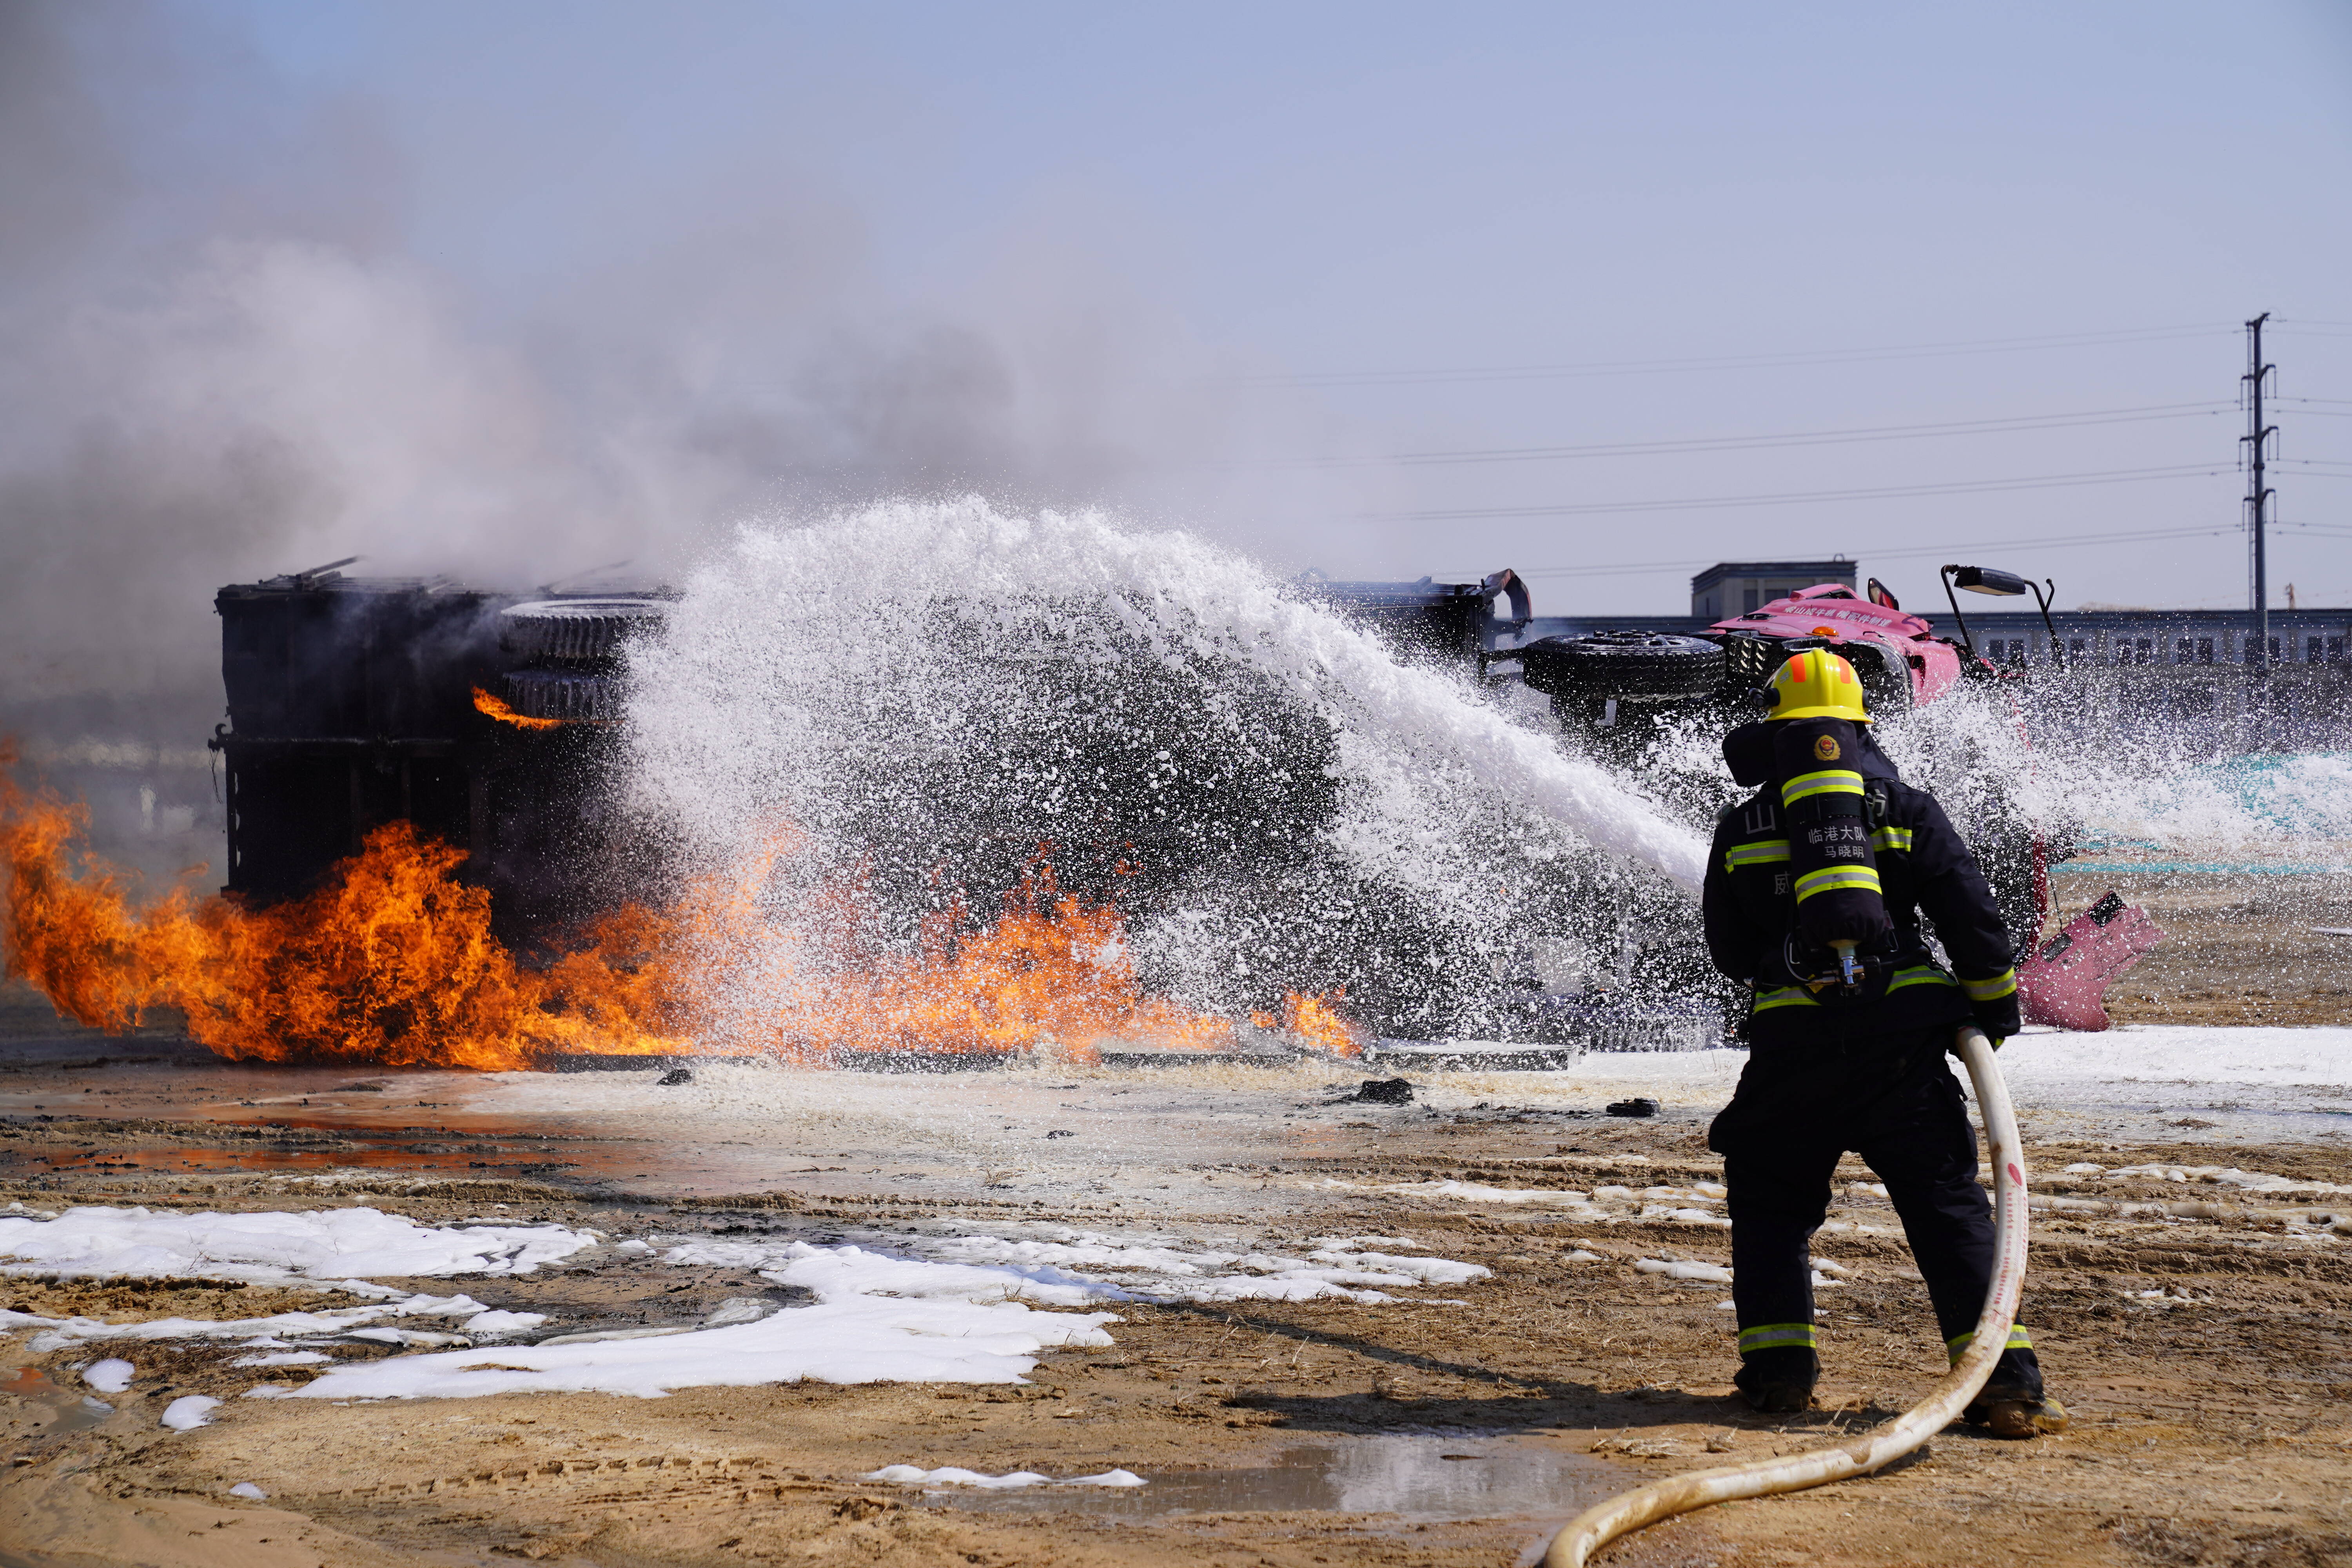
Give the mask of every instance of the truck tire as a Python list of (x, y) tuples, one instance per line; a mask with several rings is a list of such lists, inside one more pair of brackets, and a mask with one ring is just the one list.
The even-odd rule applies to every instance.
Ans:
[(541, 720), (617, 721), (625, 716), (617, 680), (606, 675), (566, 670), (516, 670), (503, 678), (504, 698), (509, 707), (522, 716)]
[(1553, 697), (1642, 701), (1675, 701), (1711, 697), (1719, 691), (1726, 679), (1726, 656), (1720, 645), (1700, 637), (1617, 629), (1575, 637), (1546, 637), (1518, 649), (1526, 685)]
[(528, 662), (580, 665), (598, 664), (615, 658), (626, 637), (657, 624), (667, 607), (659, 600), (631, 597), (534, 601), (514, 605), (500, 612), (499, 643), (504, 651)]

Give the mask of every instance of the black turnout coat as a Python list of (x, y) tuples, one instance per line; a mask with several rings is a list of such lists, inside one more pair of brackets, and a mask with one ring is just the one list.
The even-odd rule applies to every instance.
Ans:
[[(1894, 1031), (1958, 1024), (1970, 1017), (1972, 1003), (1998, 1005), (2016, 992), (2013, 957), (1994, 900), (1969, 849), (1932, 795), (1904, 784), (1890, 760), (1865, 738), (1853, 764), (1864, 777), (1865, 817), (1891, 931), (1862, 952), (1865, 973), (1857, 988), (1808, 984), (1835, 966), (1827, 951), (1809, 952), (1797, 933), (1787, 838), (1776, 786), (1765, 782), (1771, 752), (1769, 722), (1736, 730), (1724, 746), (1738, 783), (1766, 786), (1721, 815), (1711, 846), (1702, 898), (1706, 941), (1716, 967), (1751, 990), (1747, 1037), (1758, 1047), (1801, 1041), (1830, 1022)], [(1939, 963), (1929, 941), (1931, 932), (1949, 958), (1949, 969)]]

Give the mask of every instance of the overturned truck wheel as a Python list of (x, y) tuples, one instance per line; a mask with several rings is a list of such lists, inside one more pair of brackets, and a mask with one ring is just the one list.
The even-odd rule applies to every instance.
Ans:
[(530, 664), (600, 668), (617, 658), (627, 637), (657, 625), (667, 608), (661, 601), (641, 597), (608, 597), (534, 601), (509, 606), (499, 616), (499, 643), (504, 651)]
[(1621, 630), (1579, 636), (1544, 637), (1517, 649), (1527, 686), (1554, 698), (1648, 702), (1691, 700), (1712, 697), (1722, 688), (1726, 671), (1725, 650), (1714, 641), (1693, 637)]

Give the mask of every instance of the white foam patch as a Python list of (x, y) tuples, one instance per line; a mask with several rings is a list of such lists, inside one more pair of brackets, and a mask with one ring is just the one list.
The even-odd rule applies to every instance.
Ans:
[(1506, 1188), (1455, 1179), (1437, 1179), (1421, 1182), (1375, 1184), (1367, 1189), (1409, 1196), (1471, 1202), (1558, 1206), (1579, 1208), (1591, 1206), (1591, 1194), (1581, 1190)]
[(189, 1431), (210, 1424), (210, 1413), (223, 1402), (215, 1397), (204, 1395), (186, 1395), (173, 1401), (161, 1415), (161, 1425), (175, 1431)]
[(0, 1333), (34, 1329), (29, 1349), (38, 1354), (89, 1342), (113, 1341), (148, 1341), (186, 1338), (260, 1340), (282, 1343), (288, 1335), (299, 1339), (345, 1336), (386, 1319), (408, 1317), (471, 1317), (485, 1310), (483, 1304), (465, 1296), (434, 1297), (422, 1294), (365, 1306), (317, 1312), (300, 1311), (242, 1320), (219, 1321), (174, 1318), (115, 1324), (83, 1317), (59, 1319), (0, 1310)]
[(2328, 1195), (2352, 1193), (2352, 1185), (2317, 1182), (2304, 1182), (2275, 1173), (2249, 1172), (2234, 1167), (2147, 1164), (2115, 1168), (2105, 1173), (2105, 1179), (2119, 1180), (2137, 1179), (2160, 1180), (2175, 1183), (2219, 1184), (2255, 1192)]
[(128, 1389), (135, 1374), (135, 1367), (131, 1362), (119, 1358), (106, 1358), (91, 1364), (82, 1372), (83, 1382), (102, 1393), (120, 1394)]
[(755, 1323), (641, 1338), (420, 1354), (330, 1369), (299, 1390), (274, 1390), (265, 1396), (337, 1399), (481, 1396), (518, 1393), (595, 1392), (651, 1398), (694, 1386), (749, 1386), (809, 1380), (845, 1384), (891, 1382), (1007, 1384), (1022, 1382), (1046, 1349), (1111, 1345), (1102, 1325), (1118, 1321), (1115, 1315), (1036, 1311), (1016, 1302), (981, 1303), (857, 1297), (775, 1313)]
[(777, 1283), (807, 1289), (822, 1301), (843, 1300), (866, 1295), (982, 1303), (1021, 1299), (1057, 1306), (1076, 1306), (1104, 1299), (1125, 1299), (1125, 1293), (1106, 1282), (1071, 1275), (1048, 1267), (981, 1267), (892, 1257), (855, 1247), (822, 1247), (793, 1241), (780, 1243), (695, 1242), (668, 1249), (663, 1258), (672, 1265), (753, 1269)]
[(912, 1465), (902, 1464), (884, 1467), (860, 1479), (908, 1486), (957, 1486), (994, 1489), (1015, 1489), (1039, 1485), (1129, 1488), (1149, 1484), (1145, 1479), (1123, 1468), (1057, 1480), (1036, 1472), (1018, 1471), (994, 1477), (957, 1467), (944, 1467), (927, 1470)]
[(669, 1263), (756, 1269), (779, 1283), (800, 1286), (828, 1300), (860, 1293), (975, 1300), (1027, 1300), (1052, 1305), (1078, 1305), (1089, 1300), (1151, 1300), (1200, 1301), (1343, 1300), (1369, 1305), (1393, 1302), (1391, 1290), (1464, 1284), (1488, 1276), (1485, 1267), (1442, 1258), (1361, 1251), (1340, 1246), (1319, 1247), (1301, 1256), (1266, 1251), (1229, 1251), (1070, 1231), (1045, 1239), (980, 1235), (905, 1242), (927, 1258), (896, 1258), (853, 1247), (816, 1247), (799, 1242), (696, 1242), (670, 1248), (663, 1255)]
[[(2251, 1103), (2264, 1106), (2293, 1091), (2352, 1089), (2352, 1026), (2296, 1027), (2127, 1025), (2095, 1034), (2031, 1028), (2002, 1045), (1998, 1058), (2005, 1079), (2022, 1107), (2057, 1110), (2167, 1102), (2160, 1091), (2179, 1087), (2260, 1090)], [(1640, 1089), (1683, 1105), (1720, 1105), (1728, 1100), (1748, 1058), (1744, 1048), (1697, 1051), (1587, 1054), (1572, 1072), (1535, 1080), (1592, 1096)]]
[(394, 1277), (520, 1276), (595, 1244), (595, 1236), (558, 1226), (480, 1225), (438, 1229), (366, 1207), (299, 1213), (187, 1214), (100, 1206), (70, 1209), (49, 1220), (0, 1216), (0, 1275), (101, 1279), (187, 1277), (270, 1283)]
[(1665, 1221), (1717, 1228), (1728, 1226), (1728, 1219), (1702, 1205), (1721, 1204), (1726, 1190), (1718, 1184), (1700, 1183), (1688, 1189), (1657, 1185), (1638, 1191), (1623, 1185), (1603, 1184), (1591, 1190), (1506, 1188), (1454, 1179), (1388, 1184), (1358, 1184), (1337, 1178), (1324, 1178), (1303, 1184), (1312, 1189), (1370, 1191), (1430, 1200), (1550, 1207), (1562, 1211), (1566, 1217), (1596, 1224)]
[(2092, 1079), (2107, 1082), (2352, 1087), (2352, 1028), (2131, 1025), (2097, 1034), (2030, 1032), (2004, 1044), (1999, 1058), (2005, 1077), (2014, 1085), (2053, 1080)]

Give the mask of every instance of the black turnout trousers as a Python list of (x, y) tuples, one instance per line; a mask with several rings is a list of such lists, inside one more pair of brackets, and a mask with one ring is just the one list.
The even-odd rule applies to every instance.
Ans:
[[(1827, 1215), (1833, 1170), (1843, 1152), (1857, 1152), (1882, 1181), (1905, 1228), (1950, 1355), (1956, 1356), (1971, 1337), (1991, 1277), (1996, 1247), (1990, 1199), (1977, 1182), (1977, 1143), (1959, 1086), (1946, 1061), (1949, 1026), (1885, 1031), (1857, 1020), (1828, 1020), (1805, 1042), (1753, 1049), (1733, 1099), (1710, 1127), (1709, 1146), (1725, 1156), (1733, 1248), (1734, 1289), (1745, 1384), (1750, 1377), (1811, 1384), (1817, 1344), (1809, 1241)], [(2042, 1381), (2028, 1334), (2015, 1327), (1980, 1399), (2041, 1397)]]

